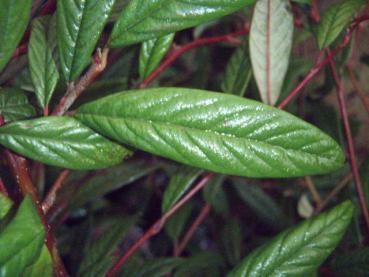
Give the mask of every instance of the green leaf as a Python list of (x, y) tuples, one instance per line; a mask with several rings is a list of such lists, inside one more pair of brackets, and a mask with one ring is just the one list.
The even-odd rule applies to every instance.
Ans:
[(280, 234), (268, 243), (250, 253), (227, 277), (260, 276), (311, 276), (334, 249), (341, 239), (352, 218), (354, 208), (351, 202), (344, 202), (344, 203), (325, 213), (304, 222)]
[(56, 166), (72, 169), (94, 169), (108, 167), (119, 163), (130, 152), (120, 146), (111, 142), (80, 123), (76, 119), (65, 117), (45, 117), (39, 119), (24, 121), (8, 124), (0, 128), (0, 144), (10, 149), (25, 156), (43, 163)]
[(5, 217), (11, 208), (13, 204), (11, 200), (6, 196), (0, 192), (0, 220)]
[(173, 270), (184, 262), (184, 259), (180, 258), (155, 258), (157, 259), (150, 260), (144, 263), (139, 271), (135, 273), (135, 277), (162, 277), (166, 276)]
[(342, 151), (335, 141), (311, 125), (285, 112), (258, 102), (227, 94), (181, 88), (158, 88), (118, 93), (84, 105), (77, 110), (76, 117), (84, 123), (101, 133), (123, 143), (126, 143), (154, 154), (169, 158), (190, 165), (221, 173), (252, 177), (287, 177), (309, 175), (325, 173), (339, 168), (343, 165), (344, 157)]
[(30, 75), (35, 88), (35, 91), (39, 105), (44, 108), (48, 105), (57, 84), (59, 77), (58, 70), (53, 56), (56, 50), (57, 43), (56, 42), (56, 22), (55, 17), (46, 16), (35, 19), (32, 24), (32, 31), (29, 46), (28, 56), (29, 60)]
[(170, 34), (143, 42), (140, 53), (139, 64), (139, 70), (140, 78), (143, 79), (147, 78), (158, 66), (163, 58), (166, 54), (170, 47), (172, 43), (175, 33), (170, 33)]
[(292, 45), (293, 35), (293, 17), (290, 8), (289, 0), (259, 0), (256, 4), (251, 26), (249, 43), (250, 45), (250, 51), (253, 73), (258, 86), (262, 101), (270, 105), (274, 105), (279, 98), (283, 84), (284, 79), (287, 72)]
[(226, 224), (222, 230), (221, 235), (221, 240), (222, 244), (223, 252), (226, 257), (228, 261), (231, 265), (236, 265), (240, 260), (242, 240), (241, 228), (239, 223), (237, 219), (235, 218), (231, 218)]
[(11, 88), (5, 88), (7, 89), (0, 88), (0, 111), (3, 115), (6, 123), (14, 121), (31, 117), (37, 115), (32, 105), (29, 104), (27, 97), (22, 91), (17, 89)]
[(0, 234), (0, 273), (2, 277), (9, 277), (20, 276), (26, 267), (30, 265), (38, 259), (38, 258), (44, 242), (45, 230), (38, 215), (37, 210), (30, 196), (27, 196), (21, 204), (14, 218), (10, 223)]
[(162, 204), (162, 213), (165, 213), (188, 191), (194, 182), (199, 176), (203, 171), (193, 167), (181, 166), (177, 171), (171, 178), (168, 186), (164, 193)]
[(227, 93), (235, 94), (236, 95), (243, 96), (249, 83), (252, 74), (251, 65), (250, 61), (243, 48), (238, 48), (232, 56), (227, 65), (222, 85), (222, 90)]
[(221, 214), (222, 215), (227, 216), (229, 213), (229, 205), (228, 201), (227, 196), (224, 190), (223, 185), (225, 177), (224, 175), (217, 175), (204, 187), (203, 191), (203, 195), (204, 199), (207, 203), (211, 205), (214, 211)]
[(39, 256), (36, 262), (25, 270), (23, 276), (32, 277), (52, 277), (53, 275), (53, 263), (52, 258), (45, 244), (42, 248), (41, 254)]
[(61, 63), (61, 67), (64, 77), (68, 81), (75, 81), (81, 73), (91, 61), (91, 57), (100, 36), (114, 4), (115, 0), (61, 0), (57, 2), (57, 27), (59, 51)]
[(87, 253), (81, 263), (77, 276), (79, 277), (86, 276), (90, 277), (97, 276), (95, 277), (105, 276), (105, 274), (114, 261), (114, 258), (111, 253), (115, 250), (122, 239), (132, 227), (135, 223), (137, 219), (136, 217), (130, 217), (123, 220), (120, 220), (107, 230), (105, 230), (104, 235), (100, 239), (96, 241), (87, 249)]
[(7, 64), (21, 39), (27, 27), (30, 16), (30, 13), (32, 4), (32, 0), (0, 0), (0, 64), (0, 73)]
[(368, 277), (369, 267), (369, 247), (359, 249), (338, 255), (329, 263), (330, 270), (338, 276), (347, 276), (364, 277)]
[(198, 25), (202, 23), (211, 21), (229, 14), (241, 9), (245, 6), (252, 4), (256, 0), (184, 0), (131, 0), (122, 12), (112, 31), (110, 47), (120, 47), (164, 36), (171, 33)]
[(366, 1), (360, 0), (347, 0), (335, 5), (331, 5), (324, 13), (318, 26), (317, 31), (317, 35), (318, 45), (320, 49), (326, 48), (332, 44), (346, 26), (347, 26), (354, 15), (358, 10)]
[(188, 201), (181, 209), (176, 212), (176, 216), (171, 217), (165, 224), (165, 230), (166, 232), (173, 242), (178, 242), (178, 240), (182, 234), (191, 215), (191, 213), (193, 209), (193, 205), (189, 202)]

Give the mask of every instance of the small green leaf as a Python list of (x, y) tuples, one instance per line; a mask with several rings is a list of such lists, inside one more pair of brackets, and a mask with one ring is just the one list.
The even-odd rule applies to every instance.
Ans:
[(227, 94), (182, 88), (157, 88), (118, 93), (81, 106), (75, 116), (84, 123), (99, 132), (116, 140), (155, 154), (172, 159), (185, 164), (225, 174), (253, 177), (287, 177), (320, 174), (335, 170), (343, 166), (344, 156), (342, 151), (335, 141), (313, 126), (285, 112), (258, 102)]
[(30, 13), (32, 4), (32, 0), (0, 0), (0, 67), (0, 73), (7, 64), (21, 39), (27, 27), (30, 16)]
[(24, 273), (23, 276), (32, 277), (52, 277), (53, 275), (53, 262), (50, 253), (45, 244), (42, 248), (41, 254), (39, 256), (36, 262), (32, 265), (27, 268)]
[(213, 210), (218, 213), (226, 217), (229, 213), (229, 205), (226, 193), (224, 190), (223, 185), (225, 177), (224, 175), (217, 175), (204, 187), (203, 192), (203, 196), (205, 201), (212, 206)]
[(171, 33), (198, 25), (202, 23), (211, 21), (229, 14), (241, 9), (245, 6), (252, 4), (256, 0), (188, 0), (184, 1), (180, 0), (131, 0), (123, 10), (113, 29), (112, 33), (110, 47), (120, 47), (164, 36)]
[(173, 270), (184, 262), (184, 259), (180, 258), (159, 258), (151, 260), (150, 260), (144, 263), (139, 271), (135, 273), (135, 277), (162, 277), (166, 276)]
[(222, 90), (227, 93), (236, 94), (234, 95), (244, 96), (244, 94), (251, 78), (252, 72), (251, 65), (250, 61), (243, 48), (238, 48), (232, 56), (230, 60), (227, 65), (222, 85)]
[(175, 33), (171, 33), (162, 37), (157, 38), (143, 42), (141, 48), (139, 62), (139, 70), (140, 78), (143, 79), (147, 78), (157, 67), (160, 63), (162, 59), (166, 54), (170, 47), (172, 43)]
[(6, 196), (0, 192), (0, 220), (5, 217), (11, 208), (13, 204), (11, 200)]
[(250, 253), (227, 277), (266, 276), (312, 276), (317, 269), (324, 261), (334, 249), (341, 239), (352, 218), (354, 208), (350, 202), (346, 202), (331, 210), (316, 217), (306, 221), (280, 234), (268, 243)]
[(221, 235), (221, 239), (223, 251), (229, 263), (234, 266), (235, 265), (240, 261), (241, 250), (242, 240), (241, 228), (239, 223), (237, 219), (235, 218), (231, 218), (226, 224), (222, 230)]
[(165, 230), (166, 232), (173, 242), (178, 242), (179, 239), (182, 234), (191, 215), (192, 209), (193, 211), (193, 206), (191, 202), (189, 202), (183, 206), (176, 214), (176, 216), (171, 217), (165, 224)]
[(168, 186), (164, 193), (162, 205), (162, 212), (164, 213), (170, 209), (189, 189), (193, 183), (203, 171), (196, 168), (189, 167), (185, 166), (181, 166), (177, 171), (171, 178)]
[(61, 0), (57, 2), (57, 26), (58, 42), (61, 66), (64, 77), (67, 81), (75, 81), (81, 73), (91, 61), (91, 57), (100, 36), (114, 4), (115, 0)]
[(256, 4), (251, 26), (249, 43), (250, 47), (250, 51), (253, 73), (258, 86), (262, 101), (270, 105), (274, 105), (279, 98), (283, 84), (284, 79), (288, 68), (293, 36), (293, 17), (290, 8), (289, 0), (259, 0)]
[(35, 262), (39, 256), (44, 242), (45, 230), (38, 215), (37, 210), (30, 196), (27, 196), (21, 204), (14, 218), (0, 234), (0, 275), (3, 277), (9, 277), (20, 276), (27, 266), (28, 266)]
[(8, 124), (0, 128), (0, 143), (6, 147), (29, 158), (48, 164), (61, 167), (73, 169), (94, 169), (108, 167), (119, 163), (130, 152), (120, 146), (111, 142), (80, 123), (76, 119), (65, 117), (45, 117), (39, 119), (24, 121)]
[(5, 88), (7, 89), (0, 88), (0, 113), (3, 114), (6, 123), (35, 116), (36, 113), (32, 105), (29, 104), (27, 97), (22, 91), (17, 89), (11, 88)]
[(37, 98), (40, 107), (44, 108), (48, 105), (57, 84), (59, 77), (59, 75), (55, 61), (53, 57), (56, 50), (57, 43), (56, 42), (56, 22), (55, 17), (51, 17), (47, 16), (47, 17), (36, 18), (33, 22), (28, 54), (29, 60), (30, 75), (34, 85)]
[(339, 35), (346, 26), (347, 26), (354, 15), (358, 10), (366, 1), (360, 0), (346, 0), (341, 3), (335, 5), (331, 5), (324, 13), (318, 26), (317, 31), (317, 37), (319, 48), (322, 49), (327, 47), (331, 45)]

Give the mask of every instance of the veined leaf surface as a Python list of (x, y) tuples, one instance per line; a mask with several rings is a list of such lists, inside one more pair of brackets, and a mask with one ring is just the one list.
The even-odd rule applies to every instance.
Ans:
[(77, 110), (76, 118), (100, 133), (114, 139), (154, 154), (175, 160), (185, 164), (225, 174), (255, 177), (288, 177), (326, 173), (342, 166), (344, 159), (342, 151), (335, 141), (313, 126), (285, 112), (258, 102), (227, 94), (182, 88), (155, 88), (157, 89), (135, 90), (118, 93), (84, 105)]

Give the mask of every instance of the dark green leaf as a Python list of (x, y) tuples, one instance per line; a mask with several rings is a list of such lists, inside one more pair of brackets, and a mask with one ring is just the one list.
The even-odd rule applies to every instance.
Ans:
[(58, 43), (61, 63), (61, 67), (64, 77), (68, 81), (75, 81), (81, 73), (90, 62), (92, 54), (114, 4), (115, 0), (61, 0), (57, 2), (57, 23)]
[(36, 262), (25, 270), (23, 276), (28, 277), (52, 277), (53, 275), (53, 261), (48, 249), (47, 248), (45, 244), (42, 248), (41, 254), (39, 256)]
[(121, 14), (113, 29), (110, 46), (115, 47), (119, 47), (144, 41), (163, 36), (181, 30), (198, 25), (204, 22), (208, 22), (232, 13), (242, 8), (255, 2), (255, 0), (184, 0), (131, 0)]
[(55, 17), (50, 17), (46, 17), (36, 18), (32, 24), (32, 31), (29, 46), (29, 53), (28, 51), (30, 73), (39, 105), (44, 108), (48, 105), (57, 84), (59, 78), (59, 74), (53, 56), (56, 50), (57, 43), (56, 42), (56, 22)]
[(7, 215), (7, 214), (11, 208), (13, 204), (11, 200), (6, 196), (0, 192), (0, 220)]
[(234, 266), (235, 265), (240, 261), (241, 249), (242, 241), (241, 228), (237, 219), (236, 218), (232, 218), (227, 222), (222, 231), (221, 235), (222, 247), (224, 251), (223, 252), (225, 255), (229, 263)]
[(30, 12), (32, 4), (32, 0), (0, 0), (0, 67), (0, 72), (1, 72), (10, 59), (13, 53), (21, 39), (27, 27), (30, 15)]
[(5, 119), (5, 122), (9, 122), (27, 118), (37, 115), (32, 105), (29, 104), (27, 97), (21, 90), (16, 89), (12, 88), (8, 88), (4, 89), (0, 88), (0, 111), (3, 115)]
[(176, 173), (171, 177), (170, 182), (164, 194), (162, 204), (162, 212), (164, 213), (170, 209), (185, 193), (189, 190), (193, 183), (197, 178), (203, 171), (196, 168), (189, 167), (183, 166), (178, 169)]
[(244, 259), (227, 277), (262, 276), (312, 276), (317, 269), (334, 249), (341, 239), (345, 231), (351, 220), (353, 213), (353, 206), (350, 202), (346, 202), (331, 210), (312, 219), (306, 221), (282, 233), (276, 237), (270, 242), (255, 250)]
[(172, 43), (175, 33), (172, 33), (165, 36), (143, 42), (141, 47), (139, 63), (139, 68), (140, 78), (143, 79), (147, 78), (157, 67), (160, 63), (162, 59), (166, 54), (170, 47)]
[(9, 277), (20, 276), (26, 267), (30, 265), (37, 260), (43, 245), (45, 235), (45, 231), (37, 212), (37, 210), (30, 196), (27, 196), (21, 204), (14, 218), (4, 230), (0, 234), (0, 272), (2, 277)]
[(206, 202), (211, 205), (215, 212), (219, 213), (225, 216), (227, 216), (229, 212), (229, 205), (227, 197), (223, 187), (223, 185), (225, 177), (224, 175), (217, 175), (207, 184), (203, 190), (203, 196)]
[(223, 80), (222, 86), (222, 90), (227, 93), (235, 94), (236, 95), (243, 96), (245, 92), (251, 78), (252, 73), (251, 64), (246, 52), (243, 48), (238, 48), (232, 56), (226, 68), (225, 74)]
[(190, 217), (193, 209), (191, 202), (189, 202), (178, 211), (175, 216), (171, 217), (166, 223), (165, 226), (165, 230), (169, 237), (175, 242), (179, 239), (183, 232)]
[(178, 258), (156, 258), (158, 259), (150, 260), (144, 263), (139, 271), (135, 273), (135, 277), (164, 277), (177, 267), (184, 262), (184, 259)]
[(65, 117), (45, 117), (39, 119), (24, 121), (8, 124), (0, 128), (0, 143), (6, 147), (29, 158), (48, 164), (73, 169), (95, 169), (108, 167), (119, 163), (130, 152), (120, 146), (111, 142), (80, 123), (76, 119)]
[(348, 276), (363, 277), (367, 277), (369, 272), (369, 247), (358, 249), (347, 253), (339, 254), (330, 262), (329, 267), (337, 276)]
[(76, 117), (87, 125), (101, 133), (121, 142), (126, 143), (154, 154), (169, 158), (190, 165), (221, 173), (253, 177), (287, 177), (318, 174), (329, 172), (341, 167), (345, 157), (336, 142), (313, 126), (283, 111), (262, 104), (258, 102), (226, 94), (181, 88), (158, 88), (118, 93), (84, 105), (77, 110)]
[(259, 0), (256, 4), (251, 26), (249, 43), (250, 45), (250, 53), (253, 71), (259, 90), (263, 102), (273, 106), (279, 98), (283, 84), (284, 79), (288, 68), (293, 36), (293, 16), (290, 10), (290, 5), (288, 0)]
[(317, 37), (319, 48), (322, 49), (328, 47), (332, 44), (342, 31), (348, 24), (354, 15), (358, 10), (366, 1), (360, 0), (346, 0), (339, 4), (333, 5), (330, 6), (327, 11), (325, 11), (318, 26), (317, 31)]

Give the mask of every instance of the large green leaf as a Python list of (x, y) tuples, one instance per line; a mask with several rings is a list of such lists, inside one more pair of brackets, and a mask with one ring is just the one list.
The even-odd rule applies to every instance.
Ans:
[(73, 169), (94, 169), (108, 167), (119, 163), (130, 152), (120, 146), (111, 142), (80, 123), (76, 119), (65, 117), (46, 117), (33, 120), (24, 121), (8, 124), (0, 128), (0, 144), (14, 151), (32, 159), (48, 164)]
[(259, 0), (256, 4), (251, 26), (249, 43), (250, 45), (250, 52), (253, 71), (259, 90), (263, 102), (273, 106), (277, 101), (280, 95), (286, 73), (288, 69), (290, 54), (292, 46), (293, 30), (293, 17), (290, 8), (289, 0)]
[(353, 206), (349, 201), (344, 203), (325, 213), (304, 222), (280, 234), (268, 243), (250, 253), (227, 277), (266, 276), (314, 276), (313, 274), (317, 269), (334, 249), (341, 239), (345, 231), (351, 220), (353, 213)]
[(324, 13), (318, 26), (317, 31), (317, 37), (319, 48), (322, 49), (327, 47), (332, 44), (342, 31), (348, 24), (353, 16), (358, 10), (366, 1), (360, 0), (346, 0), (341, 3), (335, 5), (331, 5)]
[(164, 193), (162, 205), (162, 212), (164, 213), (170, 209), (189, 189), (197, 178), (203, 171), (192, 167), (183, 166), (178, 168), (177, 172), (171, 177), (170, 182), (167, 188)]
[(53, 275), (53, 263), (52, 258), (48, 249), (45, 244), (42, 248), (41, 254), (39, 256), (36, 262), (32, 265), (27, 268), (24, 273), (23, 276), (32, 277), (52, 277)]
[(157, 67), (169, 49), (172, 43), (175, 33), (172, 33), (156, 39), (152, 39), (144, 42), (141, 47), (139, 62), (139, 71), (141, 79), (147, 78)]
[(32, 2), (31, 0), (0, 0), (0, 67), (0, 73), (8, 62), (21, 39), (27, 27), (29, 19)]
[(242, 8), (255, 2), (255, 0), (144, 0), (131, 0), (122, 12), (113, 29), (110, 46), (115, 47), (119, 47), (164, 36), (164, 35), (198, 25), (232, 13)]
[(36, 18), (32, 24), (32, 32), (29, 44), (29, 50), (28, 55), (29, 59), (30, 75), (35, 88), (37, 99), (40, 106), (44, 108), (48, 105), (58, 81), (59, 75), (57, 67), (53, 57), (57, 46), (56, 39), (56, 19), (48, 16), (46, 17)]
[(30, 196), (27, 196), (21, 204), (14, 218), (4, 230), (0, 234), (0, 276), (5, 277), (9, 277), (20, 276), (25, 268), (37, 260), (44, 242), (45, 230), (38, 215), (37, 210)]
[(258, 102), (227, 94), (181, 88), (157, 88), (118, 93), (84, 105), (77, 110), (76, 117), (87, 125), (101, 133), (123, 143), (129, 144), (146, 151), (190, 165), (226, 174), (254, 177), (287, 177), (325, 173), (341, 167), (345, 158), (342, 151), (335, 141), (311, 125), (285, 112)]
[(0, 220), (5, 216), (6, 216), (9, 211), (11, 208), (13, 204), (11, 200), (6, 196), (0, 192)]
[(6, 123), (13, 121), (27, 118), (37, 115), (33, 107), (29, 102), (26, 95), (20, 90), (12, 88), (0, 88), (0, 111), (3, 115)]
[(58, 43), (62, 70), (66, 81), (74, 81), (91, 61), (91, 56), (95, 48), (97, 42), (113, 7), (115, 0), (59, 0), (57, 4), (57, 23)]

